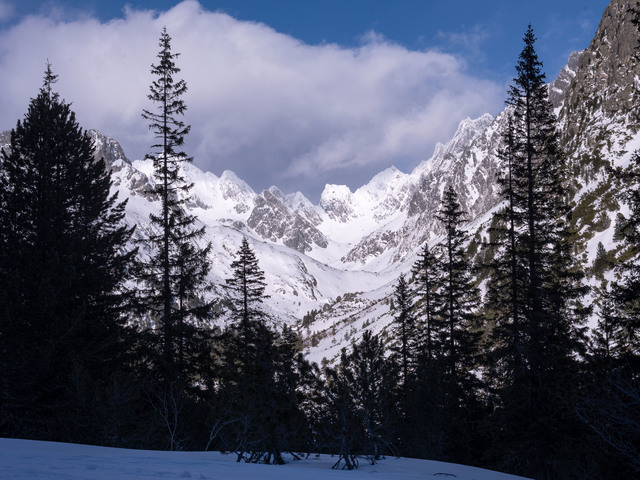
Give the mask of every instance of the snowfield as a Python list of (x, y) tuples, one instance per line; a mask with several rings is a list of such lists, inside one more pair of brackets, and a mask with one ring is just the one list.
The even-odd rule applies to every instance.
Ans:
[(140, 480), (189, 478), (219, 480), (231, 479), (238, 480), (305, 480), (348, 479), (352, 480), (375, 479), (403, 480), (418, 479), (495, 480), (515, 480), (524, 478), (471, 467), (432, 461), (401, 458), (387, 458), (374, 465), (369, 465), (364, 459), (360, 463), (360, 468), (354, 471), (330, 470), (338, 458), (327, 455), (292, 462), (282, 466), (236, 463), (234, 455), (226, 455), (216, 452), (174, 452), (131, 450), (71, 444), (0, 438), (0, 478), (4, 480), (22, 479), (37, 480), (74, 480), (131, 479)]

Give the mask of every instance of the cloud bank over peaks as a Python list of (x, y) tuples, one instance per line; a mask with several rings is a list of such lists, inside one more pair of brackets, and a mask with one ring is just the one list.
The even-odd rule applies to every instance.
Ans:
[(317, 203), (325, 183), (346, 184), (353, 190), (392, 164), (407, 172), (432, 154), (437, 142), (447, 142), (462, 119), (502, 109), (504, 86), (468, 74), (461, 58), (436, 50), (414, 51), (390, 42), (374, 32), (364, 32), (360, 46), (348, 48), (333, 44), (309, 45), (260, 23), (240, 21), (226, 14), (205, 10), (197, 1), (187, 0), (164, 12), (126, 9), (122, 18), (101, 22), (87, 14), (64, 20), (50, 16), (30, 16), (0, 32), (0, 81), (5, 88), (0, 100), (1, 129), (13, 128), (40, 87), (46, 60), (50, 61), (60, 80), (56, 86), (62, 97), (71, 102), (82, 127), (99, 129), (120, 142), (130, 159), (142, 158), (154, 141), (141, 115), (142, 109), (152, 107), (147, 99), (151, 77), (150, 66), (156, 59), (160, 30), (165, 25), (172, 38), (173, 52), (179, 52), (180, 77), (188, 82), (186, 122), (193, 127), (184, 147), (200, 168), (219, 174), (230, 168), (258, 191), (275, 184), (287, 193), (300, 190)]

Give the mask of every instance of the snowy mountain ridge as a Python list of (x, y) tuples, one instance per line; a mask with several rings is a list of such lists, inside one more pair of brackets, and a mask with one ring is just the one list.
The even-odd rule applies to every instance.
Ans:
[[(184, 166), (184, 176), (194, 184), (188, 208), (206, 228), (205, 240), (213, 243), (211, 281), (217, 286), (213, 294), (223, 298), (226, 292), (220, 287), (231, 274), (230, 265), (244, 235), (258, 254), (261, 268), (265, 271), (270, 300), (267, 306), (275, 321), (296, 325), (310, 312), (317, 312), (302, 333), (313, 350), (311, 359), (332, 358), (344, 343), (358, 336), (366, 326), (382, 331), (390, 319), (387, 299), (400, 272), (409, 270), (421, 245), (426, 241), (434, 241), (440, 232), (435, 218), (445, 186), (452, 183), (470, 220), (480, 217), (496, 205), (495, 176), (497, 169), (495, 152), (499, 144), (502, 118), (486, 114), (477, 119), (464, 119), (450, 142), (437, 146), (431, 159), (421, 162), (411, 173), (404, 173), (392, 166), (374, 176), (368, 183), (353, 191), (343, 185), (326, 185), (318, 205), (313, 205), (301, 192), (285, 195), (275, 185), (259, 194), (229, 170), (218, 176), (190, 164)], [(103, 157), (112, 169), (114, 184), (122, 199), (128, 198), (127, 221), (138, 226), (138, 235), (142, 236), (150, 227), (149, 214), (160, 209), (159, 199), (150, 194), (154, 181), (152, 160), (129, 161), (117, 141), (92, 130), (97, 157)]]
[[(340, 348), (369, 328), (376, 333), (384, 332), (392, 317), (388, 300), (399, 273), (409, 271), (423, 242), (435, 243), (442, 232), (436, 217), (445, 187), (452, 184), (469, 221), (469, 232), (480, 236), (499, 200), (496, 179), (500, 166), (497, 155), (506, 118), (504, 112), (494, 117), (488, 113), (476, 119), (463, 119), (449, 143), (437, 145), (431, 158), (420, 162), (412, 172), (404, 173), (392, 166), (374, 176), (368, 183), (353, 191), (343, 185), (326, 185), (317, 206), (300, 193), (285, 194), (275, 186), (258, 193), (232, 172), (226, 170), (219, 177), (189, 164), (184, 167), (185, 176), (194, 186), (188, 208), (206, 228), (205, 240), (213, 243), (211, 281), (219, 287), (231, 274), (229, 267), (244, 235), (256, 252), (267, 279), (268, 308), (275, 321), (297, 325), (309, 348), (310, 359), (334, 358)], [(639, 129), (636, 94), (640, 68), (634, 56), (638, 35), (628, 13), (628, 0), (613, 0), (605, 11), (596, 35), (586, 51), (574, 52), (556, 80), (549, 84), (550, 99), (558, 115), (561, 139), (575, 175), (577, 212), (590, 213), (578, 222), (586, 244), (585, 258), (590, 262), (601, 238), (610, 246), (616, 212), (615, 202), (601, 202), (596, 194), (607, 181), (605, 165), (628, 161), (628, 152), (639, 146), (636, 136)], [(149, 192), (153, 181), (151, 160), (129, 161), (116, 141), (92, 130), (97, 157), (104, 157), (113, 172), (114, 186), (123, 198), (128, 198), (127, 221), (138, 226), (139, 235), (149, 228), (149, 213), (159, 210), (159, 201)], [(598, 215), (608, 217), (609, 225), (598, 231), (589, 219)], [(0, 138), (0, 144), (8, 144), (7, 131)], [(221, 287), (212, 294), (222, 298), (225, 294)]]

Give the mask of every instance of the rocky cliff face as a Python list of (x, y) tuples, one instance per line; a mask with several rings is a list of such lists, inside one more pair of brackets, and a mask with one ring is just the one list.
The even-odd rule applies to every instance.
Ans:
[(253, 209), (247, 221), (247, 225), (263, 238), (275, 242), (281, 241), (286, 246), (303, 253), (310, 251), (314, 245), (325, 249), (328, 245), (326, 237), (310, 222), (292, 210), (275, 194), (271, 190), (266, 190), (260, 195), (255, 197)]
[(392, 221), (369, 233), (343, 258), (343, 262), (357, 262), (366, 266), (374, 259), (380, 259), (376, 264), (383, 268), (405, 260), (422, 244), (437, 237), (442, 231), (436, 216), (439, 210), (443, 191), (450, 184), (458, 193), (460, 202), (469, 220), (480, 217), (498, 203), (495, 179), (498, 169), (496, 152), (500, 144), (502, 116), (495, 118), (487, 114), (475, 120), (469, 119), (463, 120), (451, 141), (444, 145), (438, 145), (432, 158), (422, 163), (403, 180), (402, 191), (393, 205), (396, 213)]
[(575, 78), (579, 65), (580, 58), (581, 58), (584, 51), (572, 52), (568, 60), (568, 63), (563, 68), (556, 79), (549, 84), (549, 99), (554, 108), (557, 108), (563, 105), (566, 96)]
[(605, 10), (597, 31), (590, 45), (579, 58), (577, 65), (576, 72), (559, 114), (559, 118), (566, 148), (571, 155), (589, 154), (589, 151), (604, 149), (609, 155), (613, 155), (625, 145), (634, 131), (638, 128), (637, 113), (640, 64), (637, 57), (639, 37), (637, 27), (632, 23), (631, 0), (612, 0)]

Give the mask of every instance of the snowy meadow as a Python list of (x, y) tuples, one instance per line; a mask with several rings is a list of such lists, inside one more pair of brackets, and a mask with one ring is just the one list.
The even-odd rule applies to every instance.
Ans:
[(291, 462), (283, 466), (237, 463), (234, 455), (226, 455), (216, 452), (174, 452), (120, 449), (62, 443), (9, 439), (2, 438), (0, 442), (0, 479), (59, 480), (82, 480), (133, 479), (140, 480), (193, 478), (197, 479), (278, 480), (300, 480), (341, 479), (360, 480), (372, 478), (402, 480), (435, 478), (440, 479), (479, 480), (515, 480), (524, 478), (482, 469), (440, 462), (402, 458), (387, 458), (371, 466), (363, 459), (358, 470), (348, 471), (330, 469), (338, 458), (328, 455), (313, 456), (306, 459)]

